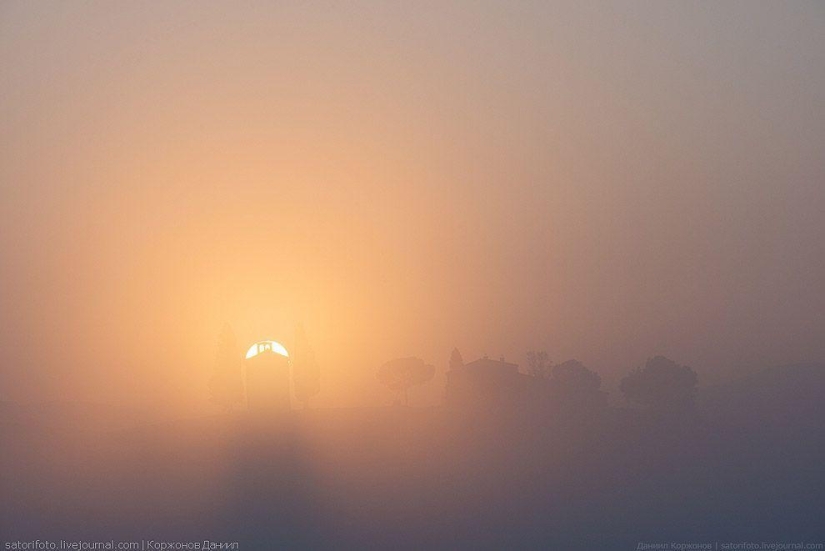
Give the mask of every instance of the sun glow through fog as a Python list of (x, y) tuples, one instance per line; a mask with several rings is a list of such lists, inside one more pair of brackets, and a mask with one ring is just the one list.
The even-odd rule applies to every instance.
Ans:
[(289, 355), (285, 347), (276, 341), (261, 341), (252, 345), (248, 350), (245, 357), (247, 359), (251, 358), (265, 351), (271, 351), (288, 358)]

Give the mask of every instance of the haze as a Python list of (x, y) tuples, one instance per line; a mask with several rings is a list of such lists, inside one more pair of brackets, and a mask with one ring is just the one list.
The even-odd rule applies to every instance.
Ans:
[[(469, 359), (489, 354), (523, 364), (526, 350), (546, 348), (553, 360), (576, 358), (603, 374), (606, 387), (656, 353), (695, 367), (703, 384), (754, 368), (825, 359), (825, 155), (825, 35), (822, 3), (467, 3), (243, 3), (1, 3), (0, 15), (0, 399), (22, 401), (68, 399), (155, 405), (183, 412), (209, 407), (206, 389), (222, 324), (231, 323), (244, 350), (257, 339), (290, 342), (296, 323), (303, 323), (324, 373), (318, 405), (377, 404), (389, 399), (375, 378), (375, 368), (390, 358), (419, 355), (443, 373), (454, 345)], [(439, 383), (416, 389), (414, 404), (438, 403), (444, 375)]]

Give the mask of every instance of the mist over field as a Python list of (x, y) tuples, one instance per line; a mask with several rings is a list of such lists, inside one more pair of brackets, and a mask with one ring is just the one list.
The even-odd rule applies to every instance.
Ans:
[(2, 386), (7, 398), (57, 399), (69, 390), (81, 400), (109, 399), (187, 409), (201, 407), (220, 328), (228, 321), (246, 343), (266, 338), (289, 339), (296, 323), (303, 323), (328, 371), (319, 401), (331, 405), (383, 404), (372, 370), (389, 357), (418, 354), (444, 370), (451, 348), (523, 362), (526, 349), (547, 348), (556, 361), (573, 356), (599, 369), (611, 383), (655, 353), (678, 357), (715, 381), (755, 368), (818, 360), (824, 356), (823, 157), (823, 8), (817, 3), (525, 3), (251, 4), (168, 2), (133, 5), (5, 2), (0, 10), (0, 161), (3, 354)]
[(825, 7), (820, 2), (323, 2), (0, 2), (0, 542), (52, 540), (187, 541), (221, 538), (242, 548), (633, 549), (644, 543), (799, 542), (822, 549), (825, 351)]

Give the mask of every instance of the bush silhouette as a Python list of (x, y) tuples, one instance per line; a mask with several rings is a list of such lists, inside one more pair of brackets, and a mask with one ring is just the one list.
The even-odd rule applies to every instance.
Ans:
[(535, 377), (545, 377), (549, 376), (551, 363), (547, 351), (527, 351), (527, 369), (529, 374)]
[(644, 368), (638, 368), (625, 377), (621, 383), (621, 390), (628, 400), (637, 404), (656, 410), (675, 410), (693, 407), (698, 379), (697, 375), (690, 367), (681, 365), (663, 356), (657, 356), (647, 360)]
[(377, 374), (379, 381), (398, 394), (403, 393), (404, 399), (404, 403), (408, 405), (408, 390), (411, 386), (423, 384), (433, 377), (435, 369), (433, 365), (426, 364), (424, 361), (416, 357), (408, 357), (392, 360), (387, 362), (380, 367)]
[(463, 357), (458, 349), (454, 348), (452, 352), (450, 357), (449, 364), (451, 370), (456, 370), (461, 369), (464, 365)]
[(564, 392), (575, 393), (590, 392), (594, 392), (599, 390), (601, 383), (601, 377), (595, 372), (589, 369), (577, 360), (573, 359), (553, 366), (551, 373), (551, 380), (554, 384), (554, 386)]

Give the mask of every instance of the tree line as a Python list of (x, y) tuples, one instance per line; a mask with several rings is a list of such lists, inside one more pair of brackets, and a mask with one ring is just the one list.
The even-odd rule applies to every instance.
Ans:
[[(698, 376), (692, 368), (678, 363), (664, 356), (658, 355), (648, 359), (644, 364), (633, 369), (621, 380), (620, 389), (626, 401), (636, 406), (661, 411), (691, 409), (694, 405), (698, 384)], [(548, 382), (552, 388), (563, 395), (580, 395), (599, 391), (602, 383), (600, 375), (573, 358), (553, 365), (546, 351), (528, 351), (527, 356), (526, 377)], [(416, 357), (406, 357), (385, 362), (377, 371), (377, 379), (396, 395), (396, 403), (401, 396), (407, 405), (409, 388), (426, 383), (434, 377), (435, 367)], [(449, 361), (450, 371), (455, 372), (465, 364), (459, 351), (454, 348)]]

